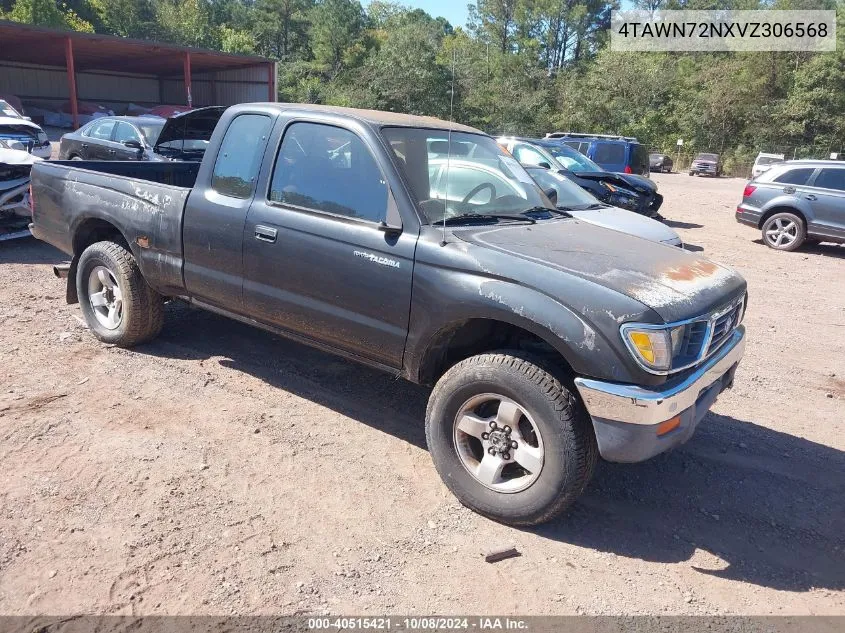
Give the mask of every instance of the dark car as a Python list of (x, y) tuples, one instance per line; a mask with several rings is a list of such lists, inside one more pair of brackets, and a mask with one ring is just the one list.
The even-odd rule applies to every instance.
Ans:
[[(425, 415), (426, 441), (438, 473), (463, 503), (488, 517), (523, 527), (549, 520), (571, 505), (586, 487), (598, 455), (619, 462), (643, 461), (688, 441), (720, 393), (731, 386), (745, 347), (743, 318), (747, 284), (738, 274), (698, 255), (575, 219), (555, 208), (522, 167), (490, 137), (473, 128), (426, 117), (314, 105), (263, 103), (235, 105), (224, 113), (201, 162), (103, 162), (39, 161), (32, 170), (33, 234), (67, 252), (72, 262), (54, 271), (68, 278), (67, 300), (78, 303), (91, 333), (107, 344), (130, 347), (153, 339), (163, 327), (165, 299), (178, 299), (433, 387)], [(303, 467), (329, 467), (332, 457), (298, 455)], [(375, 436), (373, 452), (385, 453)], [(343, 482), (353, 494), (358, 482)], [(391, 476), (387, 460), (381, 476)]]
[(607, 171), (648, 176), (649, 172), (649, 160), (647, 147), (639, 142), (636, 138), (608, 135), (599, 135), (565, 132), (558, 132), (547, 134), (546, 139), (557, 139), (588, 157)]
[(662, 194), (657, 193), (657, 185), (648, 178), (632, 174), (612, 173), (604, 170), (584, 155), (559, 140), (503, 137), (496, 141), (511, 153), (521, 164), (531, 166), (542, 166), (559, 170), (571, 180), (600, 200), (610, 205), (633, 211), (651, 217), (657, 216), (663, 200)]
[(707, 175), (717, 177), (721, 176), (722, 168), (719, 155), (711, 153), (698, 153), (690, 166), (689, 171), (689, 176), (700, 175)]
[(673, 160), (669, 155), (656, 153), (654, 154), (650, 154), (649, 159), (650, 172), (671, 172), (673, 167)]
[(97, 118), (78, 130), (61, 136), (59, 160), (112, 160), (125, 161), (129, 160), (158, 161), (180, 159), (189, 160), (200, 160), (223, 108), (209, 107), (175, 115), (169, 119), (153, 116), (114, 116)]
[(845, 164), (833, 161), (816, 160), (812, 161), (791, 161), (775, 165), (747, 185), (744, 190), (742, 203), (736, 208), (736, 221), (760, 229), (764, 243), (773, 249), (792, 252), (806, 242), (823, 242), (845, 243)]

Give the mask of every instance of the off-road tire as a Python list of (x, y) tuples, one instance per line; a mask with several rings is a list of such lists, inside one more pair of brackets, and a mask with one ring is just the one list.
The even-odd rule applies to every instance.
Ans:
[[(544, 368), (540, 360), (519, 351), (504, 350), (473, 356), (455, 365), (442, 376), (435, 386), (429, 400), (426, 417), (426, 438), (436, 469), (446, 485), (463, 505), (491, 519), (514, 526), (530, 526), (546, 522), (561, 514), (581, 495), (590, 480), (597, 460), (598, 452), (592, 425), (582, 405), (560, 380)], [(457, 413), (471, 397), (487, 393), (500, 394), (514, 401), (529, 414), (539, 428), (544, 446), (544, 463), (538, 479), (526, 489), (516, 493), (501, 493), (484, 486), (463, 465), (454, 441), (454, 427)]]
[[(121, 347), (131, 347), (151, 340), (159, 334), (162, 328), (164, 319), (163, 298), (149, 286), (144, 278), (132, 253), (123, 245), (109, 241), (101, 241), (91, 245), (84, 250), (79, 259), (76, 278), (77, 291), (81, 308), (86, 322), (94, 335), (101, 341)], [(112, 273), (121, 291), (123, 303), (121, 321), (117, 329), (106, 329), (96, 318), (89, 296), (89, 275), (96, 266), (104, 266)]]

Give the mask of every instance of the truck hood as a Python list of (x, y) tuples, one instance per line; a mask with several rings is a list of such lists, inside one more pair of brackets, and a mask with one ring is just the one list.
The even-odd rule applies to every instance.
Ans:
[(43, 130), (38, 125), (25, 119), (13, 117), (0, 116), (0, 127), (13, 126), (27, 128), (35, 134)]
[[(464, 241), (583, 278), (625, 295), (652, 309), (667, 323), (707, 314), (745, 292), (746, 284), (743, 278), (732, 270), (698, 255), (678, 248), (656, 243), (574, 219), (538, 221), (535, 225), (513, 224), (456, 229), (454, 235)], [(545, 281), (539, 278), (537, 286)]]
[[(153, 148), (156, 153), (169, 156), (178, 155), (179, 151), (173, 151), (173, 146), (181, 141), (205, 142), (209, 141), (216, 125), (226, 108), (222, 106), (211, 106), (205, 108), (201, 108), (178, 114), (172, 117), (168, 118), (159, 135)], [(162, 147), (169, 143), (170, 147)], [(191, 151), (186, 149), (185, 153)]]
[(607, 182), (611, 184), (636, 191), (637, 193), (649, 195), (655, 193), (657, 189), (657, 185), (649, 179), (638, 175), (601, 171), (601, 172), (579, 172), (573, 172), (578, 177), (590, 180)]
[(28, 153), (27, 151), (15, 149), (8, 149), (0, 147), (0, 164), (7, 165), (31, 165), (40, 160), (41, 159)]
[(568, 211), (574, 217), (585, 222), (633, 235), (656, 242), (679, 242), (680, 238), (674, 230), (660, 222), (637, 213), (616, 207), (607, 207), (600, 209), (574, 210)]

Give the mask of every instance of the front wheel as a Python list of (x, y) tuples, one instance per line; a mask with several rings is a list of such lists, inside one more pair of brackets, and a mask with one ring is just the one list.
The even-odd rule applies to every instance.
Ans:
[(449, 489), (466, 507), (505, 524), (525, 526), (546, 522), (563, 512), (580, 496), (590, 479), (597, 459), (597, 448), (592, 428), (584, 410), (565, 386), (530, 357), (518, 352), (505, 351), (471, 357), (452, 367), (436, 384), (429, 401), (426, 420), (427, 443), (437, 471)]
[(163, 299), (146, 282), (132, 253), (122, 245), (107, 240), (93, 244), (84, 250), (79, 259), (76, 281), (80, 306), (87, 324), (95, 336), (102, 341), (122, 347), (130, 347), (150, 340), (160, 333), (163, 322)]
[(784, 212), (774, 214), (765, 221), (762, 228), (762, 236), (766, 245), (776, 250), (787, 251), (793, 251), (799, 248), (805, 241), (806, 233), (803, 221), (795, 214)]

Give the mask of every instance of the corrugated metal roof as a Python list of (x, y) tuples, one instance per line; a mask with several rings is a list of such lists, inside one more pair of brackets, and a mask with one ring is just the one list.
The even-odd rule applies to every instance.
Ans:
[(263, 64), (274, 63), (269, 59), (257, 56), (238, 55), (150, 41), (51, 29), (6, 21), (0, 21), (0, 60), (12, 61), (51, 66), (65, 66), (65, 41), (69, 36), (72, 41), (76, 71), (93, 70), (109, 70), (128, 73), (144, 73), (162, 76), (179, 75), (183, 72), (183, 53), (190, 52), (192, 73), (241, 68)]

